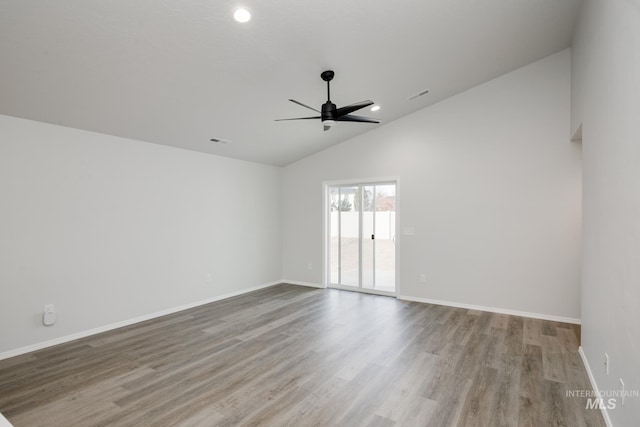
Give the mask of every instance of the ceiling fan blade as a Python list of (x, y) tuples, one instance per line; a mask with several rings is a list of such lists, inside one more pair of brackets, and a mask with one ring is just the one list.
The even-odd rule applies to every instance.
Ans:
[(335, 114), (334, 112), (334, 117), (338, 117), (344, 116), (350, 113), (358, 110), (365, 107), (369, 106), (373, 104), (373, 102), (369, 100), (365, 100), (367, 101), (362, 101), (357, 103), (342, 107), (336, 109)]
[(275, 121), (281, 121), (300, 120), (315, 119), (319, 119), (322, 117), (320, 116), (315, 116), (311, 117), (307, 117), (295, 118), (275, 119)]
[(288, 100), (303, 107), (307, 108), (316, 112), (320, 113), (320, 111), (316, 109), (302, 103), (293, 99), (290, 99)]
[(357, 122), (370, 123), (380, 123), (380, 121), (378, 120), (366, 117), (354, 115), (345, 115), (334, 119), (337, 121)]

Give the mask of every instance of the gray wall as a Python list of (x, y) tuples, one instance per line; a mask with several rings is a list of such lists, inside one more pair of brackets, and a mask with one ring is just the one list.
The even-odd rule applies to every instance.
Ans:
[[(598, 386), (603, 391), (621, 391), (619, 379), (623, 379), (627, 390), (640, 391), (640, 139), (639, 135), (640, 113), (640, 2), (626, 0), (585, 0), (576, 30), (572, 55), (572, 128), (574, 132), (582, 123), (583, 167), (583, 188), (582, 301), (583, 323), (582, 346)], [(627, 398), (624, 407), (619, 399), (616, 408), (607, 412), (614, 426), (636, 426), (640, 419), (640, 398)], [(605, 351), (610, 357), (610, 374), (606, 374), (603, 362)]]
[[(280, 278), (281, 255), (280, 168), (246, 162), (4, 116), (0, 118), (0, 353), (52, 340), (269, 283)], [(52, 327), (42, 327), (41, 314), (45, 303), (55, 303), (59, 321)]]
[[(465, 304), (575, 320), (580, 318), (580, 226), (581, 188), (580, 145), (569, 141), (570, 101), (570, 51), (565, 50), (329, 149), (285, 167), (283, 174), (283, 277), (288, 280), (321, 284), (322, 279), (322, 181), (399, 176), (400, 231), (407, 226), (415, 227), (415, 237), (399, 236), (401, 296), (419, 300), (426, 299)], [(420, 273), (426, 273), (427, 283), (418, 283)]]

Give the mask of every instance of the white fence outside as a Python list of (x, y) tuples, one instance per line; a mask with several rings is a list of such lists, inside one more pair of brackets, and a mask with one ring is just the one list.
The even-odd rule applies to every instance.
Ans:
[[(374, 232), (376, 240), (391, 240), (395, 235), (395, 228), (396, 212), (392, 211), (380, 211), (372, 212), (363, 212), (363, 230), (372, 230), (373, 226), (374, 214), (375, 216), (375, 230)], [(344, 212), (332, 211), (330, 214), (330, 228), (332, 236), (338, 236), (338, 215), (341, 214), (341, 236), (346, 238), (353, 237), (359, 237), (359, 212)]]

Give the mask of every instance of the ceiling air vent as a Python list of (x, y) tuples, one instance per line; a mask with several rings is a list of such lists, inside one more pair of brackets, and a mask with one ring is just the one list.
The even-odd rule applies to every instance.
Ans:
[(210, 141), (213, 142), (222, 144), (226, 144), (231, 142), (231, 141), (220, 138), (211, 138)]
[(413, 100), (426, 94), (429, 93), (429, 90), (424, 90), (420, 92), (409, 97), (408, 100)]

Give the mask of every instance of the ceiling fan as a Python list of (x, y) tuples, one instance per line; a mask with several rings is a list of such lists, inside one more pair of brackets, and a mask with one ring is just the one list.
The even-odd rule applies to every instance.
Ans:
[(372, 123), (379, 123), (381, 121), (361, 116), (353, 115), (351, 113), (373, 104), (373, 102), (369, 100), (364, 101), (338, 108), (330, 101), (330, 82), (334, 77), (334, 71), (328, 70), (321, 73), (321, 79), (327, 82), (327, 102), (323, 104), (320, 111), (293, 99), (288, 100), (292, 102), (321, 114), (317, 116), (283, 119), (277, 119), (276, 121), (298, 120), (317, 119), (321, 119), (324, 131), (329, 130), (337, 121)]

